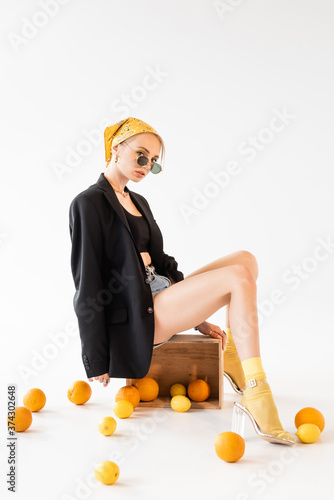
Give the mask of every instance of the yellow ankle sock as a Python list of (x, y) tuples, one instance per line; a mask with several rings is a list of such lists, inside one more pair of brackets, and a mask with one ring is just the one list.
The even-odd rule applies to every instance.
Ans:
[(227, 340), (230, 347), (236, 349), (232, 335), (231, 330), (229, 327), (225, 327), (224, 330), (226, 332), (227, 336)]
[(244, 374), (239, 356), (235, 345), (233, 339), (230, 328), (227, 327), (223, 329), (227, 335), (226, 345), (224, 353), (224, 371), (230, 376), (240, 389), (244, 388), (245, 383), (245, 379)]
[(294, 441), (294, 438), (289, 433), (284, 430), (280, 421), (278, 413), (269, 384), (265, 381), (261, 381), (258, 379), (265, 379), (266, 375), (263, 369), (262, 362), (260, 357), (253, 357), (242, 361), (241, 363), (245, 374), (246, 384), (252, 379), (257, 379), (258, 381), (256, 385), (252, 387), (248, 387), (245, 391), (241, 399), (241, 404), (247, 408), (263, 432), (272, 435), (289, 440)]
[(266, 378), (266, 375), (263, 368), (262, 363), (261, 357), (254, 357), (243, 360), (242, 362), (241, 362), (245, 376), (246, 383), (248, 383), (252, 378), (257, 379)]

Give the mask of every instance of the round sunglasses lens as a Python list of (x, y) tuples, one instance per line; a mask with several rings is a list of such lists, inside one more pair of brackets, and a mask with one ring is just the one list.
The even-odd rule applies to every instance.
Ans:
[(152, 166), (151, 171), (154, 174), (158, 174), (162, 169), (160, 164), (156, 163), (155, 162)]
[(148, 162), (149, 161), (147, 157), (145, 156), (139, 156), (137, 159), (137, 163), (141, 166), (145, 166)]

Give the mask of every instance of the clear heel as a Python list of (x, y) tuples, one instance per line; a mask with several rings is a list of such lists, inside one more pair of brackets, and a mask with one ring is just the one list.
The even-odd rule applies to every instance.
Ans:
[(237, 433), (244, 437), (244, 418), (246, 414), (249, 418), (257, 435), (263, 439), (272, 443), (275, 443), (287, 445), (294, 445), (295, 441), (291, 439), (280, 438), (280, 437), (264, 433), (262, 431), (251, 414), (244, 406), (240, 404), (235, 402), (233, 408), (232, 427), (232, 431)]
[(239, 409), (235, 404), (233, 408), (232, 427), (232, 432), (234, 432), (238, 434), (242, 437), (244, 437), (244, 435), (245, 415), (243, 411)]
[(242, 395), (243, 395), (243, 389), (240, 389), (237, 385), (233, 380), (230, 375), (225, 372), (224, 373), (225, 378), (229, 381), (229, 382), (232, 388), (237, 394)]

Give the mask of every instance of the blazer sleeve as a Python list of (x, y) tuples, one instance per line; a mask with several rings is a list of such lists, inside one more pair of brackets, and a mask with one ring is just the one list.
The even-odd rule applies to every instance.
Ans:
[(73, 300), (74, 309), (77, 316), (81, 340), (82, 358), (88, 379), (109, 372), (109, 345), (106, 327), (104, 306), (98, 304), (99, 293), (103, 290), (102, 267), (103, 241), (101, 225), (95, 206), (91, 200), (85, 196), (79, 194), (70, 204), (69, 219), (70, 235), (72, 243), (71, 258), (71, 268), (76, 290)]
[(177, 269), (178, 268), (178, 264), (173, 256), (170, 256), (163, 252), (163, 257), (162, 264), (164, 272), (166, 276), (171, 278), (175, 283), (184, 280), (184, 276), (182, 272)]

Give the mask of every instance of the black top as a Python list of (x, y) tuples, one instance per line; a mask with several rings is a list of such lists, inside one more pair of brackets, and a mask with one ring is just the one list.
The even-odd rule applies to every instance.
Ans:
[(148, 252), (148, 243), (150, 240), (150, 231), (149, 226), (146, 220), (142, 215), (140, 216), (134, 215), (129, 212), (123, 207), (129, 226), (136, 243), (139, 252)]

